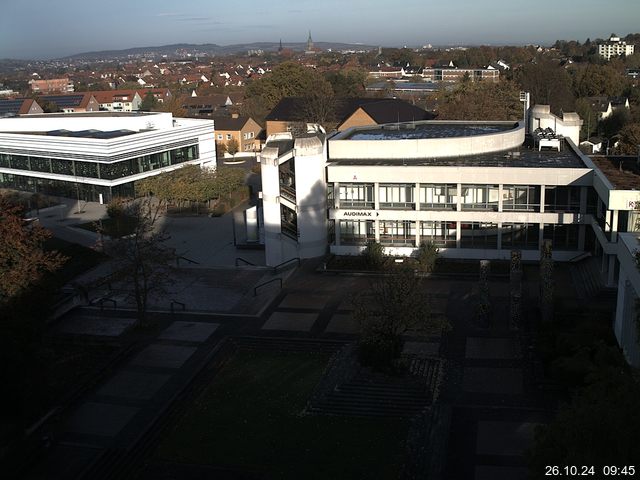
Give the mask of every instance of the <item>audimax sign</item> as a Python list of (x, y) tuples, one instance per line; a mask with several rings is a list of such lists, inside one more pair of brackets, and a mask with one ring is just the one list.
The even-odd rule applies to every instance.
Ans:
[(379, 216), (379, 212), (367, 211), (346, 211), (341, 215), (344, 217), (362, 217), (371, 218)]

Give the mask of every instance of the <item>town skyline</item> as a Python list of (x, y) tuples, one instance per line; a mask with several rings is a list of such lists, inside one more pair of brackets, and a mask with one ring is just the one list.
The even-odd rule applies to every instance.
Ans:
[[(42, 0), (35, 0), (28, 5), (15, 3), (6, 5), (0, 24), (0, 57), (26, 60), (60, 58), (82, 53), (179, 44), (207, 44), (228, 45), (263, 42), (303, 43), (311, 30), (314, 41), (374, 45), (386, 47), (416, 47), (428, 44), (441, 46), (464, 45), (520, 45), (531, 44), (550, 45), (556, 40), (579, 40), (604, 38), (613, 32), (623, 36), (636, 30), (637, 17), (629, 14), (628, 9), (633, 7), (632, 0), (612, 0), (603, 11), (600, 1), (590, 0), (581, 2), (579, 11), (565, 1), (554, 5), (553, 14), (522, 1), (492, 0), (478, 4), (464, 0), (451, 1), (445, 4), (407, 0), (401, 11), (387, 2), (364, 2), (357, 0), (346, 5), (335, 0), (327, 0), (320, 9), (315, 3), (302, 0), (293, 5), (281, 0), (276, 0), (268, 7), (253, 0), (245, 3), (247, 15), (239, 15), (233, 5), (212, 5), (202, 0), (188, 0), (177, 6), (167, 0), (150, 1), (146, 0), (131, 4), (116, 0), (106, 8), (87, 8), (87, 2), (71, 0), (51, 11), (47, 10), (50, 4)], [(388, 22), (394, 16), (402, 16), (401, 21)]]

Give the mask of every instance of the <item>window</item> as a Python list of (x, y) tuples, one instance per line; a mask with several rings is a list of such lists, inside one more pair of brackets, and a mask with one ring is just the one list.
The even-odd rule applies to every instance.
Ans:
[(497, 185), (462, 185), (462, 210), (483, 210), (498, 211), (498, 202), (499, 190)]
[(560, 224), (545, 224), (543, 233), (544, 239), (552, 240), (552, 248), (555, 250), (578, 250), (578, 239), (579, 225), (575, 224), (568, 224), (564, 225)]
[(424, 221), (420, 223), (420, 244), (430, 242), (439, 247), (443, 247), (456, 248), (456, 234), (457, 226), (456, 222), (440, 221)]
[(412, 221), (380, 221), (380, 243), (387, 246), (415, 246), (415, 233), (416, 223)]
[(461, 223), (461, 248), (486, 249), (497, 249), (498, 226), (494, 223), (472, 222), (470, 223)]
[(369, 241), (375, 239), (374, 226), (374, 221), (368, 220), (362, 221), (340, 220), (339, 226), (340, 228), (340, 240), (342, 245), (364, 245)]
[(357, 183), (351, 184), (341, 184), (339, 190), (340, 208), (365, 208), (370, 209), (374, 208), (373, 184)]
[(232, 134), (226, 134), (226, 140), (231, 140), (232, 138)]
[(579, 212), (580, 208), (580, 187), (566, 186), (545, 187), (545, 212)]
[(297, 224), (297, 215), (295, 211), (281, 204), (281, 232), (286, 235), (296, 240), (298, 235)]
[(539, 211), (540, 207), (540, 186), (535, 186), (504, 185), (503, 188), (503, 211)]
[(528, 250), (537, 250), (539, 246), (539, 224), (527, 223), (522, 224), (510, 223), (502, 223), (502, 249), (507, 250), (517, 249)]
[(379, 194), (380, 208), (391, 209), (401, 209), (414, 208), (414, 196), (413, 194), (415, 185), (411, 184), (381, 184), (379, 187)]
[(457, 185), (453, 184), (424, 184), (420, 186), (420, 209), (455, 210), (457, 202)]
[(217, 134), (217, 139), (219, 140), (223, 140), (223, 134)]

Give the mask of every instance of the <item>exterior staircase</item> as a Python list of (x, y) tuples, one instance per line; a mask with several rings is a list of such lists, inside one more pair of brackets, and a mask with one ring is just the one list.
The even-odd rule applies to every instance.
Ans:
[(600, 271), (600, 267), (601, 259), (596, 257), (591, 257), (582, 260), (571, 265), (570, 269), (572, 278), (578, 298), (583, 299), (588, 299), (615, 296), (616, 288), (606, 286), (605, 274)]

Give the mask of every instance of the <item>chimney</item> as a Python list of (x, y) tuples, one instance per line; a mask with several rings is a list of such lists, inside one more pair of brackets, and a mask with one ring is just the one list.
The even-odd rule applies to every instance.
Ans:
[(231, 118), (235, 119), (239, 118), (239, 113), (235, 112), (234, 111), (231, 115)]

